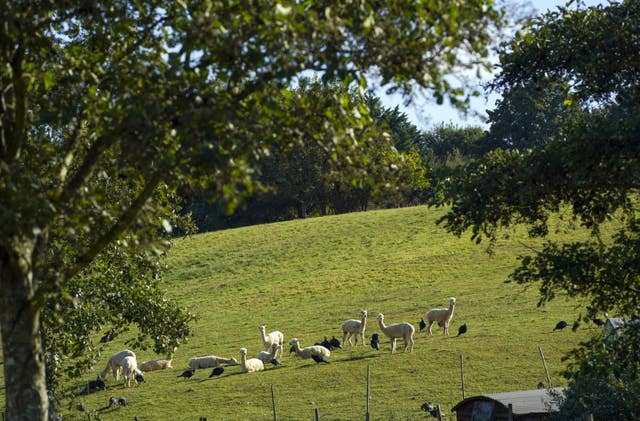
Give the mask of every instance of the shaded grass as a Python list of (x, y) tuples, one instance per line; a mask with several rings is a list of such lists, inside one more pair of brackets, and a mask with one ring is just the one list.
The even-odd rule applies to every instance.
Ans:
[[(460, 400), (460, 355), (464, 355), (466, 395), (535, 388), (545, 376), (536, 345), (542, 346), (554, 385), (563, 385), (561, 356), (596, 331), (591, 326), (574, 331), (551, 332), (558, 320), (574, 321), (580, 310), (579, 302), (558, 298), (542, 309), (537, 307), (537, 291), (503, 281), (517, 264), (517, 257), (540, 245), (516, 231), (496, 245), (493, 257), (467, 239), (458, 239), (433, 224), (443, 211), (417, 207), (316, 218), (215, 232), (177, 240), (166, 261), (167, 267), (163, 282), (168, 294), (197, 315), (194, 337), (176, 352), (173, 370), (147, 373), (145, 385), (127, 390), (109, 377), (109, 390), (65, 402), (71, 407), (79, 400), (92, 410), (103, 407), (111, 395), (128, 397), (129, 406), (96, 413), (100, 419), (178, 420), (205, 417), (211, 420), (271, 420), (271, 385), (275, 387), (279, 420), (313, 419), (313, 408), (319, 408), (321, 420), (348, 420), (364, 418), (366, 370), (371, 365), (371, 412), (374, 419), (414, 420), (426, 418), (419, 408), (425, 400), (442, 405), (446, 413)], [(413, 354), (390, 354), (390, 342), (381, 335), (381, 352), (365, 347), (335, 351), (327, 365), (288, 356), (288, 345), (280, 367), (249, 375), (239, 374), (239, 367), (228, 367), (221, 377), (208, 379), (210, 370), (201, 370), (190, 380), (177, 379), (190, 357), (211, 354), (238, 358), (239, 347), (247, 347), (251, 356), (261, 351), (258, 324), (283, 331), (287, 340), (297, 336), (305, 347), (327, 336), (341, 336), (340, 325), (345, 319), (358, 318), (360, 309), (368, 309), (367, 338), (373, 332), (380, 332), (374, 316), (382, 311), (388, 324), (406, 320), (416, 325), (425, 312), (436, 306), (446, 306), (450, 295), (458, 299), (451, 331), (452, 335), (463, 322), (468, 324), (470, 332), (460, 337), (444, 337), (439, 330), (430, 338), (418, 332)], [(124, 336), (107, 345), (103, 357), (125, 348)], [(139, 361), (155, 358), (149, 351), (137, 351)], [(79, 416), (69, 409), (64, 418)], [(81, 388), (80, 381), (67, 386)]]

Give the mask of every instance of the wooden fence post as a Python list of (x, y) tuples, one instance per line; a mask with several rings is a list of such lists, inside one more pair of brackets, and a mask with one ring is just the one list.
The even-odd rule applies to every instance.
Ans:
[(461, 381), (461, 388), (462, 398), (464, 401), (465, 397), (465, 393), (464, 376), (464, 367), (463, 356), (461, 353), (460, 357), (460, 361)]
[(365, 419), (366, 421), (370, 421), (370, 413), (369, 409), (370, 399), (370, 372), (371, 372), (370, 368), (370, 364), (368, 364), (367, 367), (366, 391), (366, 408)]
[(319, 419), (319, 410), (316, 406), (316, 408), (314, 408), (314, 421), (319, 421), (320, 417)]
[(271, 385), (271, 395), (272, 399), (273, 417), (274, 421), (277, 421), (277, 413), (275, 399), (275, 394), (274, 387), (275, 386)]
[(508, 406), (508, 421), (513, 421), (513, 407), (512, 403), (509, 403)]
[(538, 345), (539, 352), (542, 360), (548, 384), (548, 388), (552, 388), (552, 385), (548, 370), (545, 358), (544, 359), (544, 355), (540, 346)]

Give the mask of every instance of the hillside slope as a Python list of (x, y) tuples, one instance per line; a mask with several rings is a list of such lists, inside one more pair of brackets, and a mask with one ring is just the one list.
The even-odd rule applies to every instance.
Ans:
[[(467, 239), (453, 237), (434, 224), (443, 211), (417, 207), (315, 218), (209, 233), (178, 240), (167, 258), (167, 268), (163, 283), (169, 295), (197, 315), (195, 334), (175, 355), (172, 370), (148, 373), (144, 385), (126, 390), (110, 377), (107, 382), (111, 389), (67, 402), (72, 406), (79, 400), (92, 410), (104, 407), (110, 395), (126, 395), (130, 405), (98, 412), (100, 419), (181, 420), (267, 420), (272, 419), (271, 385), (274, 389), (279, 420), (312, 419), (316, 406), (323, 421), (364, 419), (367, 364), (371, 367), (371, 414), (373, 419), (413, 420), (426, 418), (420, 407), (425, 400), (442, 406), (446, 414), (461, 399), (460, 356), (464, 356), (465, 395), (535, 388), (545, 377), (537, 346), (543, 349), (554, 386), (563, 385), (561, 356), (596, 330), (590, 327), (552, 332), (557, 320), (572, 322), (580, 310), (576, 302), (558, 298), (545, 308), (536, 308), (536, 290), (503, 282), (517, 263), (517, 257), (536, 245), (517, 232), (497, 245), (493, 257)], [(340, 326), (345, 319), (358, 318), (361, 309), (368, 309), (367, 340), (373, 332), (381, 333), (374, 317), (382, 311), (388, 324), (407, 320), (416, 327), (426, 311), (437, 306), (446, 306), (450, 296), (458, 298), (449, 338), (435, 328), (433, 338), (417, 331), (414, 352), (391, 354), (389, 341), (383, 337), (380, 352), (367, 346), (335, 351), (327, 365), (289, 356), (287, 344), (281, 366), (257, 373), (240, 374), (240, 367), (228, 367), (221, 377), (208, 378), (211, 369), (198, 371), (189, 381), (176, 377), (186, 368), (189, 357), (212, 354), (239, 358), (238, 349), (248, 347), (250, 357), (262, 350), (258, 326), (265, 323), (268, 330), (282, 330), (287, 341), (296, 336), (304, 347), (334, 335), (341, 338)], [(104, 357), (125, 348), (125, 336), (109, 344)], [(139, 362), (157, 357), (148, 351), (136, 350)], [(454, 337), (463, 322), (470, 328), (464, 336)]]

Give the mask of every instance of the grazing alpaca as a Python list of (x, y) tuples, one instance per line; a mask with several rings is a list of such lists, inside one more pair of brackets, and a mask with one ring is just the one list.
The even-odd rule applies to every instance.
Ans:
[(110, 357), (105, 368), (99, 375), (100, 379), (104, 380), (110, 368), (113, 375), (118, 382), (122, 371), (122, 363), (125, 358), (131, 356), (135, 359), (136, 357), (134, 352), (129, 350), (124, 350), (115, 354)]
[(126, 356), (122, 361), (122, 365), (124, 373), (124, 387), (131, 387), (131, 381), (134, 380), (135, 384), (137, 384), (142, 381), (144, 381), (143, 373), (137, 368), (137, 362), (135, 356)]
[(350, 338), (355, 335), (356, 347), (358, 342), (358, 338), (360, 338), (363, 345), (364, 345), (364, 337), (366, 326), (367, 314), (367, 310), (361, 310), (361, 320), (352, 319), (345, 321), (342, 325), (343, 338), (342, 342), (344, 343), (348, 341), (351, 346), (354, 346)]
[(408, 348), (410, 353), (413, 349), (414, 341), (413, 337), (415, 332), (414, 326), (406, 322), (398, 323), (387, 326), (384, 323), (384, 316), (381, 312), (377, 317), (378, 323), (380, 328), (385, 335), (391, 339), (392, 347), (392, 353), (395, 353), (396, 349), (396, 342), (397, 338), (402, 338), (405, 343), (404, 352), (406, 352)]
[(241, 361), (240, 363), (242, 367), (242, 372), (247, 373), (255, 372), (264, 370), (264, 364), (260, 359), (256, 358), (247, 359), (247, 348), (241, 348), (240, 351)]
[(278, 351), (282, 354), (282, 350), (284, 346), (284, 336), (282, 332), (278, 331), (273, 331), (266, 335), (266, 325), (260, 325), (259, 330), (261, 334), (261, 338), (263, 342), (264, 347), (264, 351), (269, 352), (273, 343), (275, 343), (281, 346)]
[(449, 300), (449, 308), (435, 308), (427, 312), (425, 317), (426, 317), (428, 324), (428, 335), (432, 337), (432, 326), (434, 322), (437, 322), (439, 326), (443, 327), (444, 334), (447, 336), (449, 335), (449, 325), (454, 313), (455, 306), (456, 302), (456, 298), (452, 297)]
[(292, 347), (298, 356), (305, 359), (312, 358), (317, 362), (319, 362), (318, 359), (324, 360), (325, 357), (330, 357), (331, 353), (328, 349), (323, 346), (319, 345), (315, 345), (303, 348), (300, 347), (299, 339), (293, 338), (290, 343)]

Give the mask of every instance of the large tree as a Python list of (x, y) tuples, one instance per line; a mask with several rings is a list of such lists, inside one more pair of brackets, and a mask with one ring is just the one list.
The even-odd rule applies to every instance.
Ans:
[[(587, 298), (584, 320), (607, 312), (628, 319), (637, 317), (640, 304), (640, 223), (638, 217), (638, 190), (640, 186), (640, 32), (640, 2), (626, 1), (609, 5), (587, 8), (561, 8), (532, 20), (501, 52), (502, 71), (495, 84), (508, 94), (533, 86), (546, 87), (551, 82), (568, 94), (562, 103), (567, 110), (559, 121), (547, 114), (549, 125), (553, 130), (544, 134), (544, 140), (522, 150), (497, 149), (463, 169), (449, 186), (445, 202), (452, 206), (442, 221), (450, 231), (460, 235), (470, 229), (472, 237), (479, 241), (484, 238), (495, 241), (503, 229), (518, 224), (527, 224), (531, 235), (545, 237), (550, 233), (550, 215), (558, 214), (591, 231), (590, 240), (558, 243), (548, 239), (538, 253), (524, 257), (510, 279), (520, 283), (539, 282), (542, 304), (560, 294)], [(581, 355), (571, 379), (578, 388), (593, 383), (593, 378), (604, 374), (611, 377), (599, 378), (612, 387), (599, 391), (599, 399), (606, 399), (616, 389), (616, 397), (636, 393), (640, 368), (637, 356), (640, 340), (637, 328), (625, 329), (625, 340), (618, 342), (622, 350), (594, 341)], [(624, 409), (636, 419), (640, 411), (636, 401), (626, 400), (633, 407)], [(597, 418), (607, 418), (612, 415), (587, 405)], [(605, 223), (609, 224), (605, 236), (601, 229)]]
[[(156, 196), (159, 186), (171, 193), (176, 185), (194, 182), (210, 185), (218, 197), (225, 197), (231, 205), (254, 185), (252, 167), (274, 142), (299, 140), (306, 117), (317, 111), (312, 103), (294, 103), (284, 88), (304, 70), (319, 71), (325, 78), (364, 84), (367, 72), (376, 72), (384, 83), (408, 90), (414, 82), (449, 97), (458, 94), (444, 83), (444, 74), (487, 56), (491, 24), (501, 18), (490, 0), (467, 2), (400, 1), (384, 2), (157, 0), (95, 2), (39, 1), (5, 2), (0, 10), (0, 312), (6, 393), (6, 416), (12, 420), (46, 419), (48, 404), (45, 382), (45, 355), (40, 321), (46, 302), (64, 300), (74, 279), (90, 275), (94, 286), (100, 265), (119, 266), (118, 252), (137, 253), (151, 248), (145, 232), (162, 227), (169, 230), (171, 221), (159, 217)], [(325, 129), (332, 142), (325, 146), (338, 155), (355, 147), (352, 134), (359, 124), (356, 117), (350, 128), (337, 124), (328, 112)], [(112, 179), (128, 183), (116, 196), (108, 187)], [(331, 113), (354, 113), (346, 107)], [(81, 293), (69, 299), (83, 300)]]

